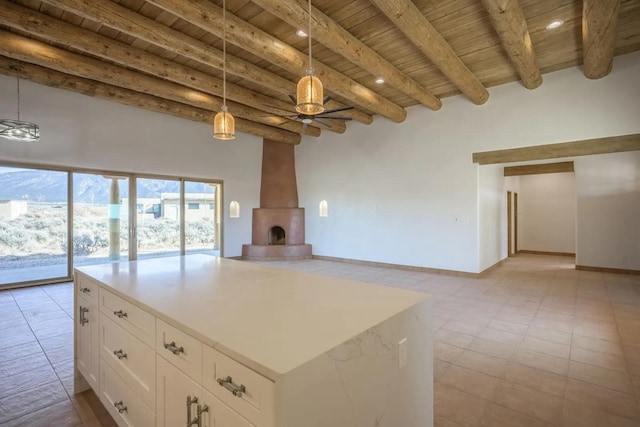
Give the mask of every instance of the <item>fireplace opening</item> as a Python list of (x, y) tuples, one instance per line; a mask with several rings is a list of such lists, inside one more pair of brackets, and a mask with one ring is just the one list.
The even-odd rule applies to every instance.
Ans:
[(279, 226), (275, 226), (270, 229), (268, 239), (268, 245), (285, 245), (285, 232), (283, 228)]

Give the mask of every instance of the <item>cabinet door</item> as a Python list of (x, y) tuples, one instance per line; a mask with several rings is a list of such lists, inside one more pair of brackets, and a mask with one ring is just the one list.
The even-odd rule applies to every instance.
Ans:
[(77, 304), (75, 316), (76, 340), (75, 346), (76, 350), (76, 367), (82, 374), (94, 391), (99, 392), (99, 340), (98, 309), (97, 304), (84, 296), (78, 295), (77, 300)]
[(210, 393), (204, 390), (203, 395), (203, 400), (208, 409), (207, 412), (202, 414), (202, 427), (256, 427), (251, 423)]
[[(160, 356), (156, 356), (156, 427), (168, 427), (183, 426), (187, 425), (189, 412), (188, 411), (187, 400), (189, 397), (198, 399), (201, 403), (203, 389), (194, 381)], [(194, 419), (196, 415), (196, 404), (192, 404), (189, 409), (191, 410), (191, 419)]]

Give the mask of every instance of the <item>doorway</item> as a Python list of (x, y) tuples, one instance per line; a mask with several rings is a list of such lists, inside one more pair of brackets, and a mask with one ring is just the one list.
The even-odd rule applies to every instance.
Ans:
[(518, 193), (510, 191), (507, 191), (507, 244), (508, 250), (507, 255), (510, 257), (518, 253)]

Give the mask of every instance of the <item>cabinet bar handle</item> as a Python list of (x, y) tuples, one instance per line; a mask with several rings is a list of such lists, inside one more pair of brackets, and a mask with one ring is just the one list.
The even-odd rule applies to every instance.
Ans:
[(120, 318), (125, 318), (127, 317), (127, 313), (122, 310), (118, 310), (113, 312), (114, 315)]
[(85, 316), (85, 314), (90, 310), (86, 307), (79, 306), (79, 323), (83, 326), (88, 323), (89, 323), (89, 318), (88, 320)]
[(246, 393), (246, 387), (243, 385), (239, 385), (233, 384), (231, 375), (224, 378), (218, 378), (217, 380), (218, 384), (231, 392), (234, 396), (238, 397), (242, 397), (243, 393)]
[(170, 351), (175, 355), (179, 355), (180, 353), (184, 353), (184, 349), (182, 346), (178, 347), (175, 342), (175, 341), (170, 342), (172, 343), (163, 343), (165, 349), (169, 350)]
[(196, 424), (198, 427), (202, 427), (202, 414), (206, 412), (208, 412), (209, 409), (207, 405), (201, 406), (199, 403), (197, 406), (197, 416), (195, 420)]
[(127, 353), (124, 353), (122, 349), (114, 351), (113, 350), (113, 354), (120, 360), (120, 359), (127, 358)]
[(196, 397), (187, 396), (187, 402), (186, 400), (187, 410), (187, 427), (189, 427), (193, 425), (193, 421), (191, 419), (192, 414), (191, 413), (191, 405), (198, 402), (198, 398)]
[(127, 406), (124, 405), (122, 400), (114, 403), (114, 407), (118, 410), (119, 413), (127, 412)]
[(84, 287), (86, 288), (81, 288), (80, 291), (86, 294), (91, 292), (90, 288)]

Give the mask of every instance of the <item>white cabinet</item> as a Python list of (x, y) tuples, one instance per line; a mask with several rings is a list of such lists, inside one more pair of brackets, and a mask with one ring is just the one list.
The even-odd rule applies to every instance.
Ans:
[(160, 356), (157, 356), (157, 400), (156, 404), (157, 412), (156, 427), (171, 427), (185, 425), (201, 427), (256, 427), (215, 397), (177, 368)]
[(112, 417), (120, 427), (149, 427), (155, 425), (155, 417), (153, 413), (145, 404), (142, 400), (112, 368), (107, 363), (102, 363), (100, 367), (100, 384), (99, 397), (105, 407)]
[(94, 299), (89, 297), (80, 292), (76, 297), (76, 309), (75, 318), (76, 326), (75, 339), (76, 367), (80, 371), (91, 387), (95, 390), (99, 390), (99, 329), (98, 320), (99, 316), (97, 304)]

